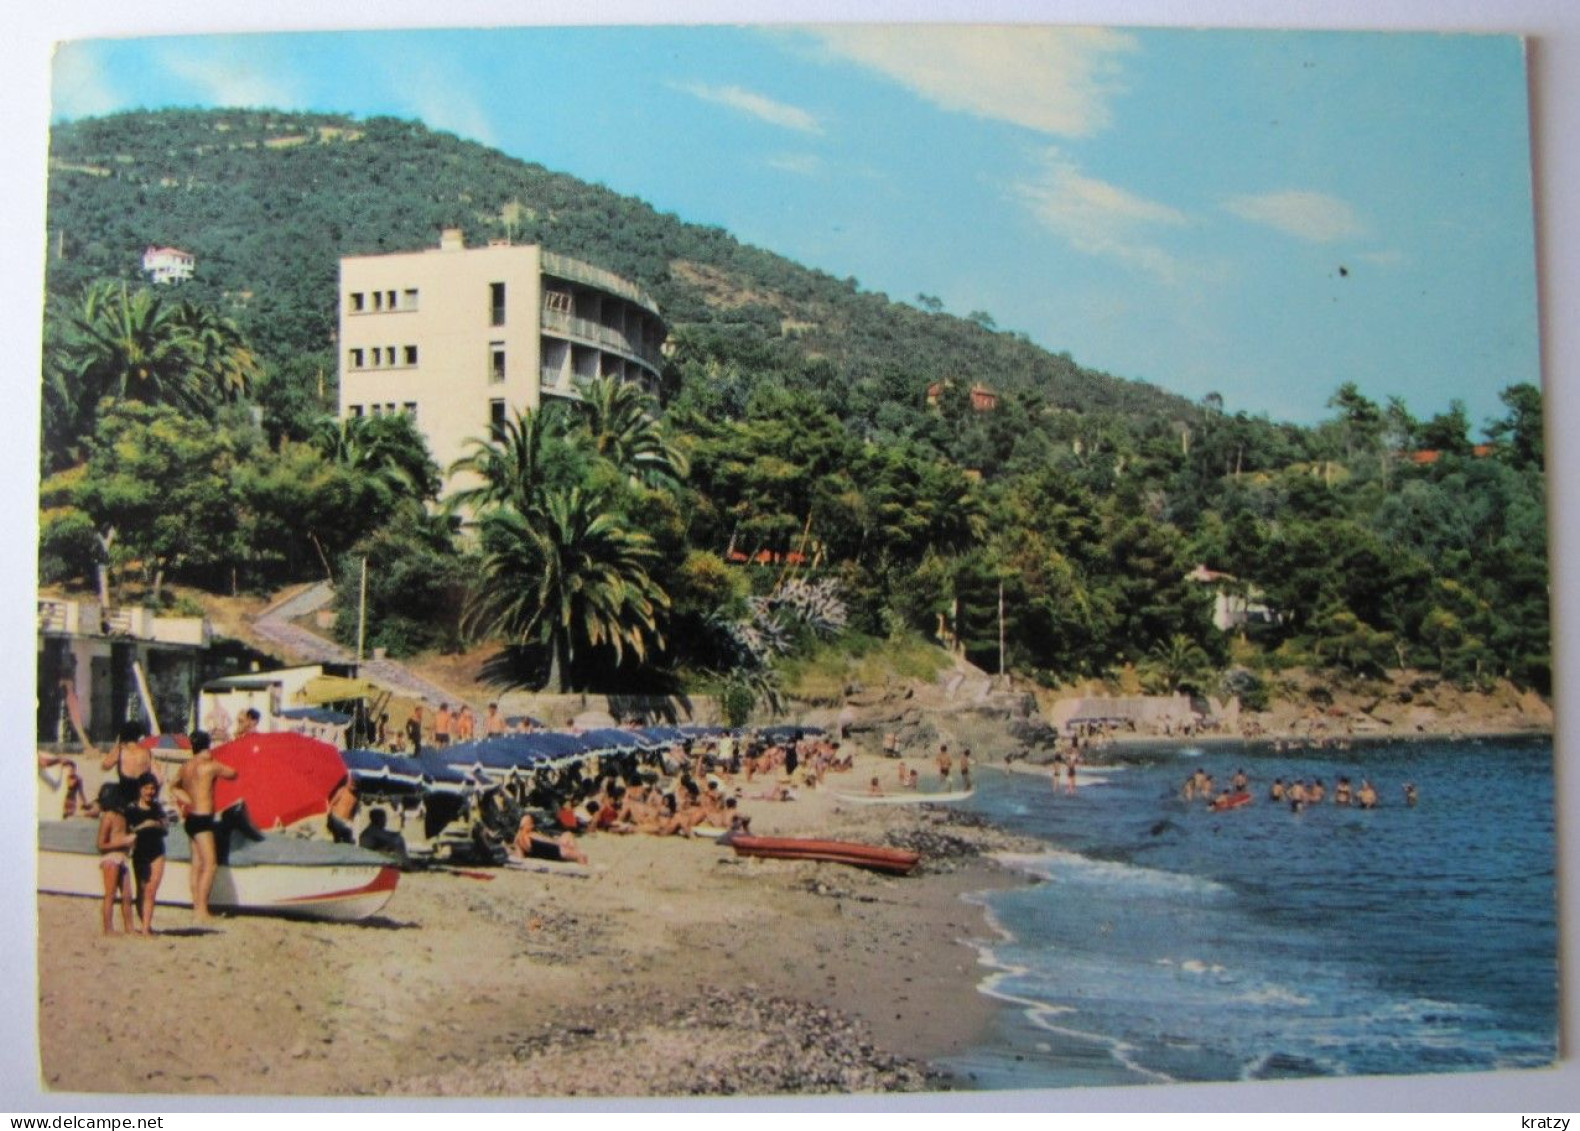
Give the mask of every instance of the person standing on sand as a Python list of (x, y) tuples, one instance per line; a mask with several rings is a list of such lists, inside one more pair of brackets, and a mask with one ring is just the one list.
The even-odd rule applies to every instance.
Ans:
[(124, 930), (128, 935), (136, 931), (132, 910), (132, 878), (126, 851), (137, 839), (128, 831), (119, 788), (108, 782), (100, 795), (101, 814), (97, 842), (99, 860), (104, 886), (102, 917), (102, 932), (107, 936), (113, 934), (113, 915), (117, 892), (120, 897)]
[(962, 753), (960, 761), (960, 772), (962, 787), (968, 791), (972, 788), (971, 777), (972, 760), (970, 747), (966, 747)]
[(140, 741), (147, 733), (143, 723), (134, 720), (123, 723), (118, 733), (118, 740), (101, 761), (101, 770), (116, 769), (123, 807), (136, 801), (138, 794), (138, 779), (144, 774), (153, 771), (152, 751), (140, 745)]
[(948, 788), (951, 773), (953, 764), (953, 760), (949, 753), (947, 744), (941, 744), (936, 761), (937, 767), (940, 774), (943, 789)]
[(421, 750), (423, 726), (422, 714), (423, 708), (419, 703), (414, 708), (405, 725), (405, 730), (410, 749), (411, 756), (420, 756)]
[(136, 899), (141, 921), (141, 932), (146, 938), (153, 935), (152, 921), (158, 893), (165, 869), (167, 827), (162, 807), (158, 799), (159, 780), (150, 772), (139, 779), (139, 800), (125, 810), (125, 822), (134, 839), (131, 855), (132, 872), (136, 882)]
[(182, 767), (171, 793), (186, 813), (183, 827), (191, 843), (190, 879), (194, 917), (200, 922), (210, 921), (209, 899), (217, 872), (218, 858), (215, 834), (214, 793), (216, 779), (235, 780), (239, 775), (236, 770), (214, 759), (210, 750), (210, 737), (204, 730), (192, 732), (190, 740), (193, 757)]
[(497, 702), (491, 702), (488, 706), (484, 727), (485, 737), (494, 737), (504, 734), (506, 729), (505, 719), (500, 715)]

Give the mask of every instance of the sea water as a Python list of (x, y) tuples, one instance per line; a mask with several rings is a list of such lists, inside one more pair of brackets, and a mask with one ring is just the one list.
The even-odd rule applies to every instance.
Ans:
[[(948, 1064), (977, 1088), (1025, 1088), (1503, 1069), (1551, 1064), (1557, 1055), (1558, 979), (1552, 744), (1547, 740), (1481, 740), (1359, 744), (1349, 750), (1229, 746), (1132, 752), (1083, 776), (1074, 797), (1052, 787), (1046, 775), (982, 772), (971, 807), (995, 824), (1056, 846), (1047, 852), (1007, 859), (1039, 882), (981, 896), (994, 936), (981, 946), (982, 989), (1005, 1004), (986, 1042)], [(1180, 799), (1180, 785), (1199, 765), (1222, 787), (1240, 767), (1250, 775), (1254, 804), (1224, 813)], [(1323, 780), (1330, 800), (1300, 812), (1268, 800), (1268, 785), (1277, 777)], [(1332, 805), (1338, 776), (1371, 780), (1382, 800), (1374, 811)], [(1403, 786), (1417, 785), (1419, 804), (1407, 807)]]

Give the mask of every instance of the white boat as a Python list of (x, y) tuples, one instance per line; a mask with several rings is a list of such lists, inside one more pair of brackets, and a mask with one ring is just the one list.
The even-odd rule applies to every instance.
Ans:
[(946, 803), (964, 800), (973, 796), (976, 790), (972, 789), (945, 792), (929, 793), (906, 790), (881, 794), (868, 794), (836, 792), (836, 797), (843, 803), (862, 805), (911, 805), (929, 803)]
[[(400, 872), (388, 857), (351, 845), (270, 835), (255, 841), (235, 834), (226, 864), (218, 868), (209, 904), (216, 911), (259, 913), (324, 920), (353, 921), (375, 915), (388, 903), (397, 886)], [(103, 898), (103, 881), (98, 861), (96, 820), (40, 821), (38, 839), (38, 891), (46, 893)], [(181, 828), (173, 827), (167, 837), (166, 867), (157, 900), (158, 905), (190, 907), (190, 843)]]

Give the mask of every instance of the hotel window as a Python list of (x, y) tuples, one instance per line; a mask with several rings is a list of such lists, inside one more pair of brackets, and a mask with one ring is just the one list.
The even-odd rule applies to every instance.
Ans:
[(360, 348), (354, 348), (349, 351), (351, 369), (362, 369), (365, 365), (365, 359), (364, 350)]
[(385, 413), (389, 416), (394, 416), (396, 413), (396, 403), (387, 403), (385, 406)]
[(411, 419), (414, 424), (417, 420), (418, 410), (417, 402), (405, 402), (402, 407), (403, 414)]
[(506, 286), (504, 282), (495, 282), (490, 284), (490, 317), (492, 326), (501, 326), (505, 325), (506, 316), (505, 312)]
[(418, 363), (418, 347), (414, 345), (408, 345), (404, 347), (404, 363), (408, 366), (416, 366)]
[(373, 306), (373, 311), (378, 312), (383, 310), (383, 292), (377, 291), (372, 292)]
[(381, 418), (383, 414), (383, 406), (377, 403), (371, 404), (371, 413), (374, 418)]
[(502, 440), (505, 434), (506, 414), (506, 405), (503, 399), (490, 400), (489, 408), (490, 412), (490, 434), (492, 439), (496, 441)]
[(403, 294), (402, 303), (402, 309), (409, 310), (416, 310), (418, 307), (418, 290), (415, 288), (406, 288)]
[(352, 313), (360, 313), (365, 311), (365, 295), (360, 292), (356, 292), (349, 295)]
[(364, 415), (363, 406), (359, 405), (350, 405), (349, 410), (350, 416), (356, 418), (360, 418)]
[(393, 290), (387, 291), (387, 309), (393, 311), (398, 309), (397, 302), (397, 292)]
[(503, 383), (506, 378), (506, 354), (504, 342), (491, 342), (489, 349), (489, 374), (491, 383)]

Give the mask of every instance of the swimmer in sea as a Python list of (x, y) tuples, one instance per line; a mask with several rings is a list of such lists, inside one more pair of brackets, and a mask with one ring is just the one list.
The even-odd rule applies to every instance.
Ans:
[(1337, 781), (1333, 797), (1334, 805), (1348, 806), (1352, 804), (1352, 792), (1350, 780), (1347, 776), (1341, 776)]
[(1269, 795), (1270, 800), (1277, 802), (1285, 799), (1286, 789), (1282, 778), (1276, 778), (1272, 784)]
[(1360, 807), (1364, 809), (1372, 809), (1376, 807), (1378, 799), (1376, 791), (1368, 780), (1364, 779), (1357, 794), (1357, 800)]
[(1418, 793), (1417, 788), (1414, 783), (1407, 783), (1403, 786), (1407, 806), (1411, 807), (1415, 807), (1418, 801)]
[(1232, 779), (1232, 787), (1234, 792), (1243, 792), (1247, 791), (1248, 783), (1248, 776), (1243, 768), (1237, 770)]
[(1307, 802), (1313, 804), (1319, 804), (1326, 798), (1326, 792), (1325, 787), (1321, 779), (1313, 779), (1313, 783), (1309, 788), (1307, 792)]

